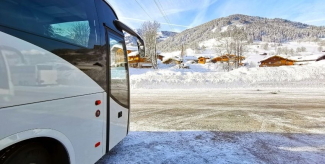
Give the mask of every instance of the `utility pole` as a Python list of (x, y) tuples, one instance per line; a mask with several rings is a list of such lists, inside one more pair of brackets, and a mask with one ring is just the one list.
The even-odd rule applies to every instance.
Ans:
[(184, 59), (184, 43), (182, 43), (181, 57), (183, 63)]

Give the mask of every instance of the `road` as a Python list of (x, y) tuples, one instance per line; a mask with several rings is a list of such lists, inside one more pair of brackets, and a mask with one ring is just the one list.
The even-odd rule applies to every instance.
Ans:
[(193, 89), (187, 90), (175, 89), (162, 90), (132, 90), (131, 98), (131, 133), (107, 155), (98, 164), (111, 163), (323, 163), (325, 159), (325, 89), (303, 89), (299, 88), (285, 89), (254, 89)]
[(203, 130), (208, 131), (263, 132), (288, 133), (325, 133), (325, 89), (304, 89), (295, 88), (291, 89), (228, 89), (176, 90), (133, 90), (131, 100), (131, 131), (154, 131)]

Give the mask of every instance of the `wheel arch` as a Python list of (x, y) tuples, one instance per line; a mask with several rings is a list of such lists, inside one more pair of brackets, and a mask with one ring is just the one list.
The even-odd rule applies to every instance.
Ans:
[(68, 138), (62, 133), (51, 129), (32, 129), (34, 130), (29, 130), (17, 133), (9, 136), (2, 139), (0, 139), (0, 151), (10, 147), (17, 144), (32, 141), (30, 142), (36, 141), (44, 143), (48, 143), (43, 141), (46, 141), (44, 140), (56, 142), (62, 146), (65, 150), (67, 154), (70, 164), (75, 164), (75, 153), (72, 144)]

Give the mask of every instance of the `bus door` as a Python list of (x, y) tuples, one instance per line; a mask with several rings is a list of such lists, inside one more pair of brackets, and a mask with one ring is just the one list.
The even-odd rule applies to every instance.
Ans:
[(129, 112), (129, 78), (127, 58), (124, 37), (107, 28), (106, 27), (107, 44), (109, 51), (109, 75), (108, 74), (109, 80), (109, 102), (109, 150), (121, 141), (128, 133)]

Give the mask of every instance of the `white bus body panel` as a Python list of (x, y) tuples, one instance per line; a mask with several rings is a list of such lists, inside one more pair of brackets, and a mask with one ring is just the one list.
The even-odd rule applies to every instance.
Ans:
[[(94, 163), (104, 155), (106, 144), (105, 145), (106, 135), (106, 104), (106, 93), (97, 83), (76, 67), (52, 53), (25, 41), (7, 34), (0, 32), (0, 46), (9, 48), (0, 49), (7, 63), (8, 70), (6, 70), (10, 77), (6, 82), (0, 81), (1, 82), (10, 84), (10, 94), (0, 94), (0, 143), (6, 142), (0, 145), (0, 150), (19, 141), (37, 137), (52, 137), (41, 132), (33, 136), (23, 135), (18, 135), (24, 132), (37, 129), (50, 129), (64, 135), (70, 142), (74, 151), (69, 153), (72, 162), (76, 159), (75, 163), (80, 164), (87, 164)], [(39, 75), (33, 73), (34, 67), (37, 71), (37, 65), (50, 65), (54, 68), (58, 65), (63, 65), (69, 68), (64, 70), (60, 69), (37, 72)], [(40, 78), (50, 85), (31, 85), (27, 83), (12, 82), (27, 75), (31, 75), (28, 80), (35, 82)], [(101, 100), (102, 104), (95, 107), (95, 100)], [(101, 114), (98, 118), (94, 115), (97, 110), (101, 110)], [(10, 136), (18, 136), (20, 138), (15, 140), (10, 140)], [(21, 57), (26, 59), (28, 62), (17, 60)], [(96, 149), (95, 144), (99, 142), (102, 143)], [(20, 69), (24, 67), (30, 67), (30, 69)], [(69, 150), (69, 145), (63, 145)], [(52, 80), (53, 74), (57, 75)], [(58, 83), (54, 84), (56, 80), (57, 77)], [(15, 54), (18, 58), (14, 58)]]
[[(123, 107), (117, 103), (111, 98), (110, 99), (110, 125), (109, 132), (110, 130), (109, 136), (109, 150), (110, 150), (120, 142), (127, 134), (128, 116), (128, 109)], [(122, 112), (122, 117), (118, 118), (118, 113), (121, 112)]]
[[(70, 97), (92, 93), (105, 92), (99, 85), (83, 72), (68, 62), (52, 53), (32, 44), (20, 39), (4, 33), (0, 31), (0, 46), (7, 46), (14, 50), (0, 50), (6, 59), (9, 66), (8, 73), (11, 74), (11, 79), (8, 83), (14, 84), (11, 89), (14, 93), (14, 96), (0, 97), (0, 108), (5, 107), (25, 104), (50, 100)], [(63, 70), (58, 69), (49, 71), (42, 71), (40, 72), (36, 71), (39, 65), (48, 65), (54, 67), (58, 65), (64, 65), (69, 66), (69, 69)], [(36, 85), (40, 77), (43, 81), (52, 85), (44, 85), (42, 84)], [(17, 56), (17, 59), (11, 62), (7, 61), (13, 56)], [(26, 62), (20, 61), (19, 62), (18, 57), (24, 58)], [(27, 81), (21, 81), (21, 76), (29, 80)], [(62, 81), (62, 83), (57, 83), (53, 81)], [(53, 79), (48, 78), (54, 75)], [(33, 86), (31, 80), (35, 84)]]
[[(71, 144), (70, 146), (62, 142), (68, 151), (72, 144), (73, 150), (68, 152), (72, 162), (76, 158), (75, 164), (87, 164), (94, 163), (104, 155), (104, 147), (105, 147), (103, 135), (103, 126), (105, 123), (105, 112), (98, 117), (95, 116), (96, 109), (97, 110), (105, 111), (105, 106), (101, 105), (95, 106), (94, 102), (97, 100), (105, 101), (104, 98), (106, 93), (99, 93), (88, 95), (45, 102), (0, 109), (0, 150), (19, 141), (37, 137), (54, 137), (49, 134), (46, 134), (41, 130), (36, 129), (50, 129), (64, 135), (68, 139)], [(22, 132), (29, 131), (33, 131), (27, 135), (18, 135)], [(99, 145), (96, 149), (95, 144), (101, 142), (100, 147)], [(19, 137), (16, 139), (12, 138)]]

